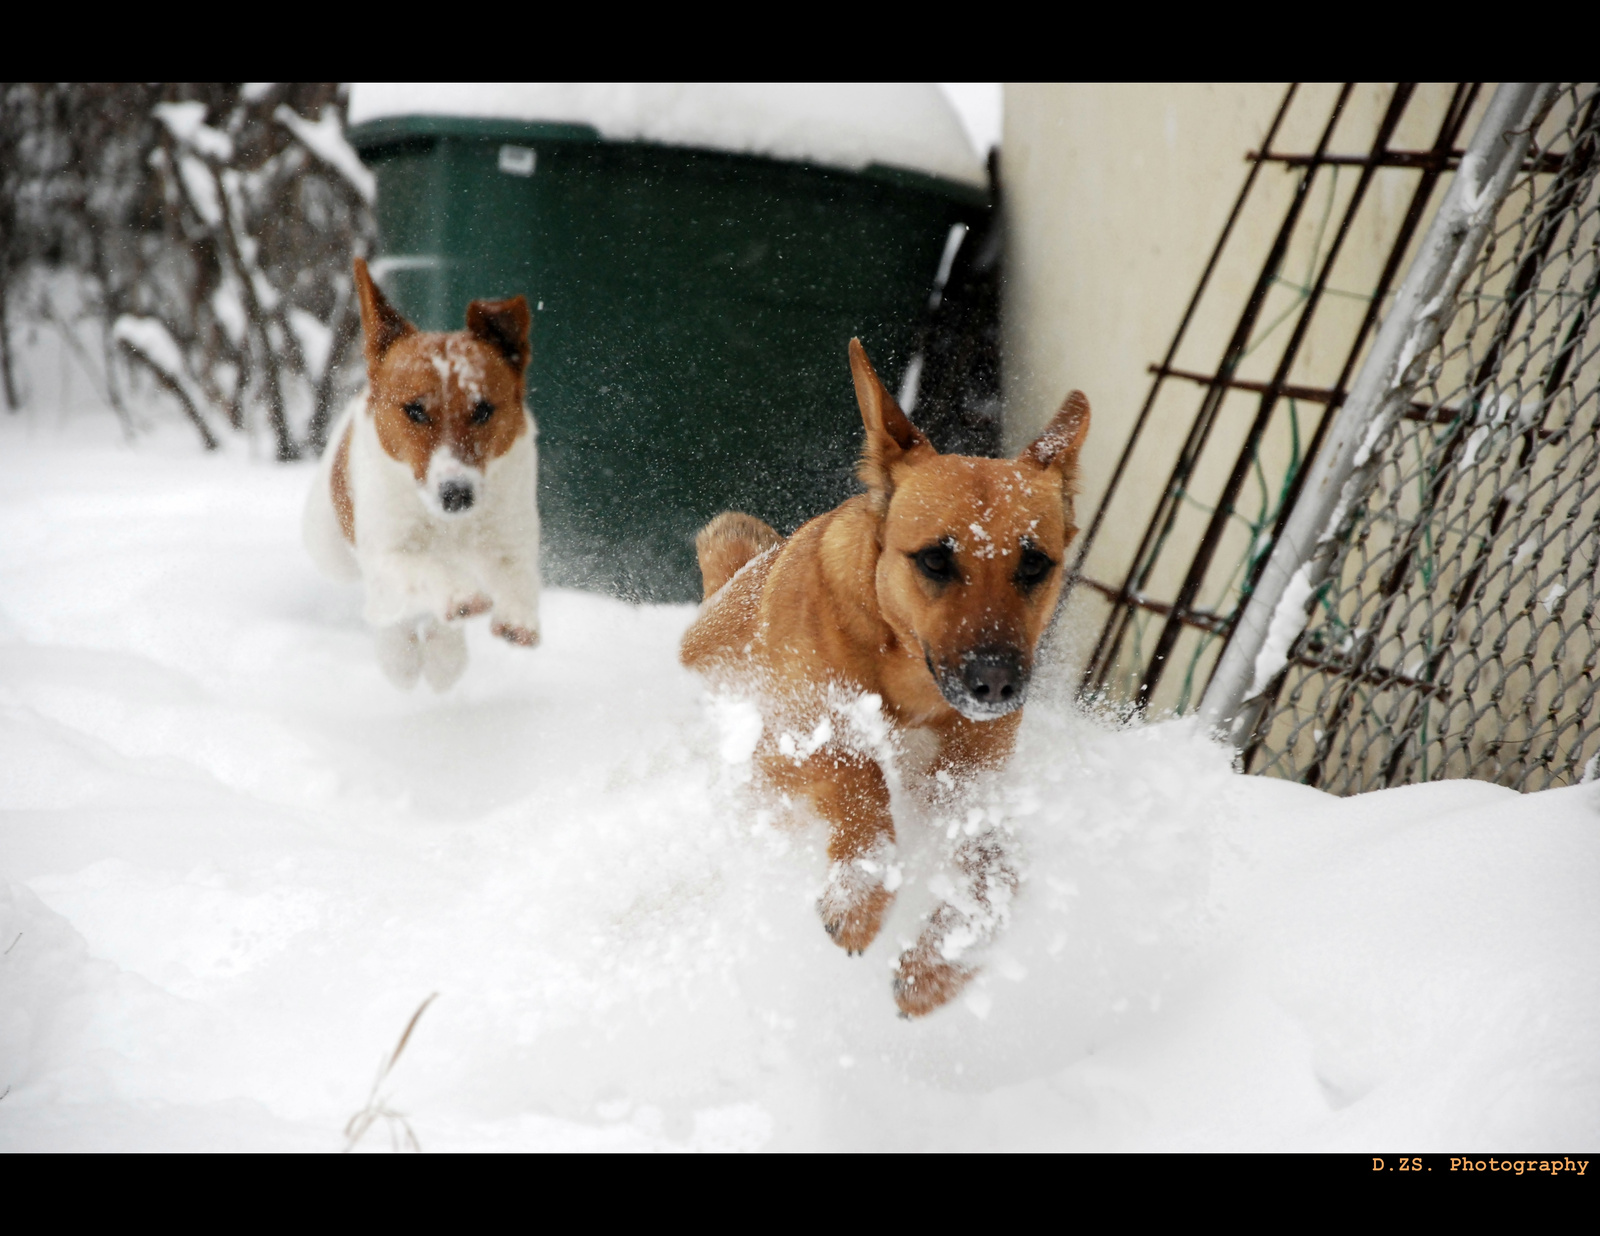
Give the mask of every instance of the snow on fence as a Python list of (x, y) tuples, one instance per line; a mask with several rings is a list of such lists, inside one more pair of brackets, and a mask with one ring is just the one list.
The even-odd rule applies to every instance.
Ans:
[[(1212, 721), (1231, 722), (1245, 768), (1346, 792), (1464, 775), (1529, 790), (1591, 778), (1600, 764), (1600, 719), (1593, 714), (1599, 652), (1594, 575), (1600, 556), (1600, 362), (1591, 328), (1600, 281), (1600, 119), (1594, 85), (1502, 86), (1483, 112), (1470, 150), (1453, 149), (1473, 104), (1470, 84), (1455, 88), (1431, 151), (1394, 151), (1388, 143), (1410, 93), (1398, 86), (1363, 166), (1421, 167), (1425, 176), (1365, 303), (1369, 311), (1346, 352), (1340, 378), (1321, 387), (1295, 381), (1296, 349), (1328, 328), (1312, 319), (1361, 198), (1359, 185), (1335, 228), (1318, 227), (1299, 317), (1269, 382), (1240, 377), (1244, 359), (1261, 345), (1258, 293), (1213, 375), (1202, 407), (1145, 540), (1118, 589), (1096, 581), (1078, 560), (1078, 575), (1113, 602), (1084, 681), (1092, 694), (1183, 711), (1202, 693)], [(1349, 94), (1341, 93), (1314, 156), (1277, 156), (1303, 170), (1296, 201), (1306, 200), (1318, 169), (1337, 164), (1327, 147)], [(1210, 516), (1188, 562), (1160, 563), (1161, 548), (1185, 538), (1179, 512), (1188, 503)], [(1208, 437), (1240, 449), (1221, 494), (1204, 493)], [(1408, 264), (1429, 176), (1460, 169)], [(1242, 389), (1262, 395), (1256, 418), (1242, 433), (1221, 415), (1223, 397)], [(1297, 221), (1294, 203), (1259, 286), (1278, 281)], [(1240, 497), (1249, 478), (1260, 481), (1260, 511)], [(1314, 423), (1297, 418), (1306, 403), (1326, 409)], [(1182, 331), (1155, 384), (1172, 374)], [(1122, 463), (1137, 463), (1138, 432)], [(1160, 638), (1139, 639), (1159, 619)]]
[(1599, 641), (1595, 571), (1600, 559), (1600, 340), (1592, 329), (1600, 283), (1600, 120), (1597, 90), (1568, 87), (1555, 100), (1556, 127), (1542, 129), (1540, 147), (1556, 157), (1550, 171), (1525, 171), (1504, 200), (1403, 416), (1374, 422), (1365, 444), (1370, 463), (1327, 530), (1335, 558), (1290, 656), (1263, 692), (1264, 706), (1245, 741), (1245, 765), (1344, 793), (1446, 777), (1473, 776), (1526, 790), (1591, 778), (1600, 759), (1600, 719), (1594, 712)]

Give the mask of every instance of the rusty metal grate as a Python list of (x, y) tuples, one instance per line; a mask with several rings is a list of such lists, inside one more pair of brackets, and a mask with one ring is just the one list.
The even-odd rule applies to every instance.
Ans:
[[(1475, 82), (1431, 89), (1400, 82), (1377, 98), (1349, 83), (1333, 88), (1290, 86), (1258, 152), (1250, 152), (1246, 179), (1162, 363), (1151, 366), (1153, 383), (1100, 505), (1086, 527), (1070, 578), (1105, 599), (1103, 623), (1082, 675), (1086, 696), (1146, 710), (1184, 712), (1197, 702), (1297, 498), (1304, 468), (1321, 444), (1329, 413), (1340, 406), (1439, 186), (1461, 161), (1460, 138), (1483, 93)], [(1276, 218), (1266, 257), (1247, 281), (1237, 278), (1246, 221)], [(1152, 511), (1141, 510), (1130, 476), (1155, 470), (1168, 476)], [(1207, 364), (1205, 334), (1223, 320), (1233, 324)], [(1143, 525), (1138, 542), (1116, 546), (1106, 530)], [(1310, 149), (1287, 153), (1277, 144), (1294, 132), (1309, 139)], [(1244, 302), (1228, 308), (1230, 263)], [(1364, 233), (1387, 230), (1375, 246)], [(1364, 243), (1346, 243), (1360, 229)]]

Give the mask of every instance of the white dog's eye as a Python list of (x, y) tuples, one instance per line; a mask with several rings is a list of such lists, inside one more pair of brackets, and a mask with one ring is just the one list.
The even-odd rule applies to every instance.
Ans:
[(403, 405), (403, 409), (410, 420), (421, 425), (426, 425), (431, 423), (430, 419), (422, 402), (418, 400), (413, 400)]
[(480, 399), (475, 405), (471, 414), (471, 421), (477, 425), (483, 425), (490, 419), (495, 409), (489, 401)]

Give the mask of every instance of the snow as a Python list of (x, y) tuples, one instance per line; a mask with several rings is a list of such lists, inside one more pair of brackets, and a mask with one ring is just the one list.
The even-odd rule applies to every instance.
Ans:
[(285, 316), (304, 357), (310, 377), (315, 381), (320, 381), (333, 344), (333, 330), (310, 313), (297, 307), (291, 307)]
[(203, 101), (188, 101), (156, 104), (152, 110), (157, 119), (165, 126), (176, 140), (189, 146), (200, 154), (221, 162), (228, 162), (233, 156), (233, 141), (227, 134), (205, 123), (207, 107)]
[(205, 407), (209, 401), (194, 386), (183, 362), (180, 348), (165, 325), (157, 319), (125, 314), (114, 321), (111, 333), (112, 340), (125, 343), (141, 353), (176, 385), (183, 389), (195, 408)]
[[(122, 443), (111, 417), (0, 418), (0, 1092), (0, 1149), (338, 1149), (412, 1014), (437, 991), (378, 1092), (425, 1149), (1349, 1149), (1377, 1153), (1591, 1145), (1600, 1134), (1598, 785), (1523, 795), (1479, 782), (1446, 782), (1341, 800), (1302, 786), (1240, 775), (1191, 720), (1117, 729), (1068, 706), (1061, 664), (1046, 657), (1011, 769), (938, 819), (897, 800), (899, 899), (881, 939), (855, 960), (827, 941), (813, 908), (827, 873), (821, 835), (773, 824), (744, 782), (761, 719), (748, 700), (710, 698), (674, 655), (690, 607), (639, 607), (577, 591), (546, 594), (544, 646), (530, 653), (469, 629), (472, 665), (450, 694), (397, 693), (380, 676), (357, 589), (322, 581), (299, 548), (298, 513), (312, 469), (250, 460), (237, 442), (204, 459), (179, 429)], [(946, 879), (946, 831), (1009, 830), (1023, 878), (981, 977), (954, 1006), (909, 1024), (894, 1015), (888, 965)], [(849, 724), (883, 738), (872, 700), (856, 698)], [(380, 1117), (361, 1148), (386, 1149), (402, 1127)]]
[[(611, 141), (637, 140), (754, 154), (858, 170), (875, 163), (909, 169), (980, 187), (987, 184), (983, 161), (949, 95), (931, 83), (354, 83), (351, 88), (348, 116), (350, 125), (397, 116), (471, 117), (590, 125)], [(964, 107), (987, 132), (993, 121), (983, 107)]]
[(124, 314), (113, 323), (112, 336), (114, 340), (126, 342), (137, 348), (168, 373), (176, 375), (185, 372), (179, 347), (163, 323), (157, 319)]
[(1307, 563), (1302, 565), (1287, 583), (1271, 618), (1266, 637), (1256, 655), (1252, 684), (1245, 698), (1253, 698), (1261, 693), (1287, 662), (1290, 649), (1303, 630), (1308, 617), (1306, 606), (1313, 590), (1310, 574), (1311, 566)]
[(208, 165), (194, 155), (184, 154), (178, 157), (178, 170), (190, 198), (203, 221), (214, 227), (222, 222), (223, 210), (215, 179)]
[(986, 158), (990, 149), (1001, 144), (1003, 121), (1003, 95), (1002, 84), (997, 82), (967, 82), (957, 83), (941, 82), (939, 87), (956, 111), (975, 150)]
[(237, 347), (244, 343), (248, 327), (248, 316), (242, 302), (237, 278), (230, 270), (221, 278), (210, 299), (214, 313), (231, 342)]
[[(1352, 471), (1364, 467), (1389, 427), (1391, 421), (1381, 416), (1376, 416), (1369, 422), (1363, 440), (1351, 462)], [(1334, 524), (1331, 520), (1329, 526), (1333, 528)]]
[(373, 202), (376, 192), (376, 179), (344, 136), (343, 125), (336, 109), (328, 107), (317, 121), (308, 121), (286, 105), (279, 105), (273, 115), (314, 155), (347, 180), (368, 203)]
[(1456, 464), (1457, 474), (1465, 473), (1475, 466), (1483, 444), (1488, 438), (1491, 431), (1488, 425), (1480, 425), (1472, 431), (1463, 447), (1461, 455)]
[(1481, 154), (1470, 152), (1463, 156), (1457, 172), (1457, 179), (1461, 186), (1460, 195), (1461, 206), (1467, 217), (1469, 225), (1475, 225), (1481, 222), (1496, 188), (1494, 177), (1484, 181), (1485, 161)]

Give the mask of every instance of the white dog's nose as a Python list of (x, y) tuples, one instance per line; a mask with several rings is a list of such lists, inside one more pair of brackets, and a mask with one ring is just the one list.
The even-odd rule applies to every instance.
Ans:
[(439, 503), (446, 513), (453, 514), (463, 512), (471, 508), (475, 500), (475, 488), (469, 479), (453, 478), (441, 482), (438, 488)]

